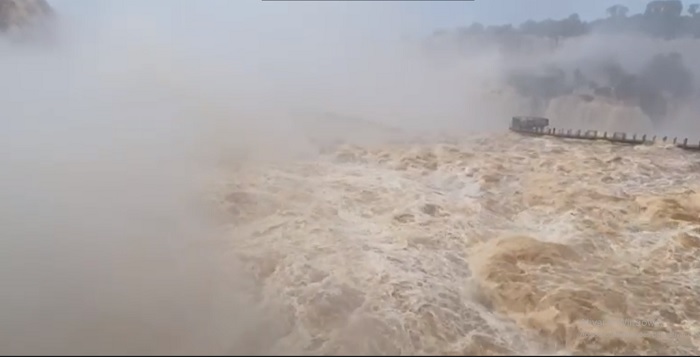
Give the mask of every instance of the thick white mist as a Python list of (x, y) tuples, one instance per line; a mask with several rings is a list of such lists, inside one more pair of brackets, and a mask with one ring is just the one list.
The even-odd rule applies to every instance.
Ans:
[[(289, 327), (274, 319), (274, 312), (257, 310), (256, 285), (226, 243), (235, 237), (221, 235), (205, 194), (210, 177), (225, 163), (237, 160), (284, 159), (317, 152), (309, 138), (318, 136), (369, 137), (383, 124), (420, 134), (438, 130), (492, 130), (505, 128), (510, 116), (521, 113), (527, 103), (498, 85), (504, 71), (520, 62), (478, 46), (467, 59), (452, 54), (426, 56), (417, 45), (399, 39), (420, 29), (420, 16), (403, 12), (391, 3), (225, 1), (63, 1), (51, 2), (59, 15), (58, 29), (50, 46), (0, 44), (0, 114), (0, 353), (111, 353), (184, 354), (262, 353)], [(534, 58), (536, 62), (553, 58), (576, 63), (605, 40), (597, 37), (583, 47), (565, 47), (554, 54)], [(353, 123), (347, 129), (322, 119), (326, 112), (358, 118), (378, 125)]]
[[(309, 132), (325, 136), (323, 129), (297, 113), (333, 111), (381, 122), (413, 119), (414, 127), (426, 129), (442, 122), (455, 124), (465, 111), (464, 80), (421, 59), (414, 50), (396, 41), (411, 24), (385, 4), (354, 9), (350, 3), (279, 3), (215, 1), (70, 3), (57, 1), (58, 27), (51, 45), (1, 44), (2, 129), (0, 133), (0, 303), (0, 351), (4, 353), (262, 353), (282, 327), (252, 303), (256, 288), (227, 246), (218, 232), (204, 195), (206, 179), (225, 158), (281, 158), (314, 151), (306, 139)], [(473, 67), (465, 66), (462, 75), (477, 74)], [(364, 136), (361, 128), (351, 134)]]
[[(191, 119), (179, 114), (180, 110), (166, 83), (143, 74), (158, 64), (158, 59), (143, 51), (135, 34), (90, 36), (94, 29), (68, 26), (56, 37), (57, 42), (50, 48), (6, 46), (3, 50), (3, 126), (0, 152), (2, 192), (0, 242), (2, 292), (0, 296), (0, 344), (4, 353), (179, 353), (195, 347), (200, 352), (220, 353), (235, 347), (236, 324), (212, 330), (213, 316), (225, 315), (232, 321), (243, 319), (244, 302), (236, 300), (247, 292), (222, 290), (217, 284), (231, 289), (243, 279), (241, 272), (231, 276), (219, 268), (221, 262), (213, 250), (199, 247), (215, 236), (199, 201), (197, 174), (204, 168), (196, 159), (197, 126)], [(170, 48), (154, 52), (167, 58)], [(160, 43), (155, 39), (145, 49)]]

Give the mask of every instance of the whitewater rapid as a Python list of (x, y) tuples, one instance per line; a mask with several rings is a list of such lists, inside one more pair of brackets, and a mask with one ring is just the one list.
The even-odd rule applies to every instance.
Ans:
[[(241, 259), (259, 288), (258, 302), (269, 311), (275, 311), (276, 321), (260, 335), (257, 352), (287, 354), (536, 354), (540, 353), (691, 354), (700, 353), (700, 270), (700, 156), (668, 146), (629, 146), (547, 138), (531, 138), (509, 133), (364, 146), (342, 145), (316, 158), (273, 163), (240, 165), (219, 178), (215, 194), (229, 228), (228, 250), (232, 258)], [(603, 323), (624, 320), (654, 321), (645, 325)]]

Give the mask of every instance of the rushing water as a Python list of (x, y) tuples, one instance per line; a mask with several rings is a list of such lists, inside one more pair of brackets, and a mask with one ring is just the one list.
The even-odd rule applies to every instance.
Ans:
[(258, 301), (269, 311), (276, 311), (275, 329), (268, 329), (256, 351), (265, 353), (356, 354), (586, 354), (700, 354), (700, 260), (700, 156), (669, 146), (631, 146), (549, 138), (531, 138), (509, 133), (375, 145), (337, 147), (316, 158), (276, 163), (239, 165), (220, 178), (216, 193), (230, 231), (229, 250), (232, 258), (241, 259), (259, 287)]

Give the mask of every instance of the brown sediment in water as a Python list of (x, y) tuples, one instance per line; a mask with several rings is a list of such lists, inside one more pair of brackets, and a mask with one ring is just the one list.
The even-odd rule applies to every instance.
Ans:
[[(601, 354), (698, 354), (700, 325), (700, 259), (700, 173), (693, 169), (699, 156), (666, 146), (631, 147), (605, 143), (570, 145), (561, 140), (505, 134), (486, 137), (470, 137), (459, 140), (341, 147), (326, 151), (321, 158), (274, 164), (240, 166), (221, 187), (221, 201), (232, 224), (231, 250), (243, 257), (263, 288), (262, 303), (282, 309), (289, 324), (286, 335), (269, 344), (270, 353), (356, 354), (481, 354), (494, 355), (538, 353)], [(611, 321), (653, 320), (653, 326), (618, 325)]]

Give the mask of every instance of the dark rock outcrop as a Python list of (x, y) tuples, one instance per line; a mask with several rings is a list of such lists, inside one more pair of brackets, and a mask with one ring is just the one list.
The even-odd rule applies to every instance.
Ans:
[(54, 14), (54, 10), (46, 0), (0, 0), (0, 33), (4, 34), (26, 30), (35, 26), (45, 24), (48, 19), (53, 18)]

